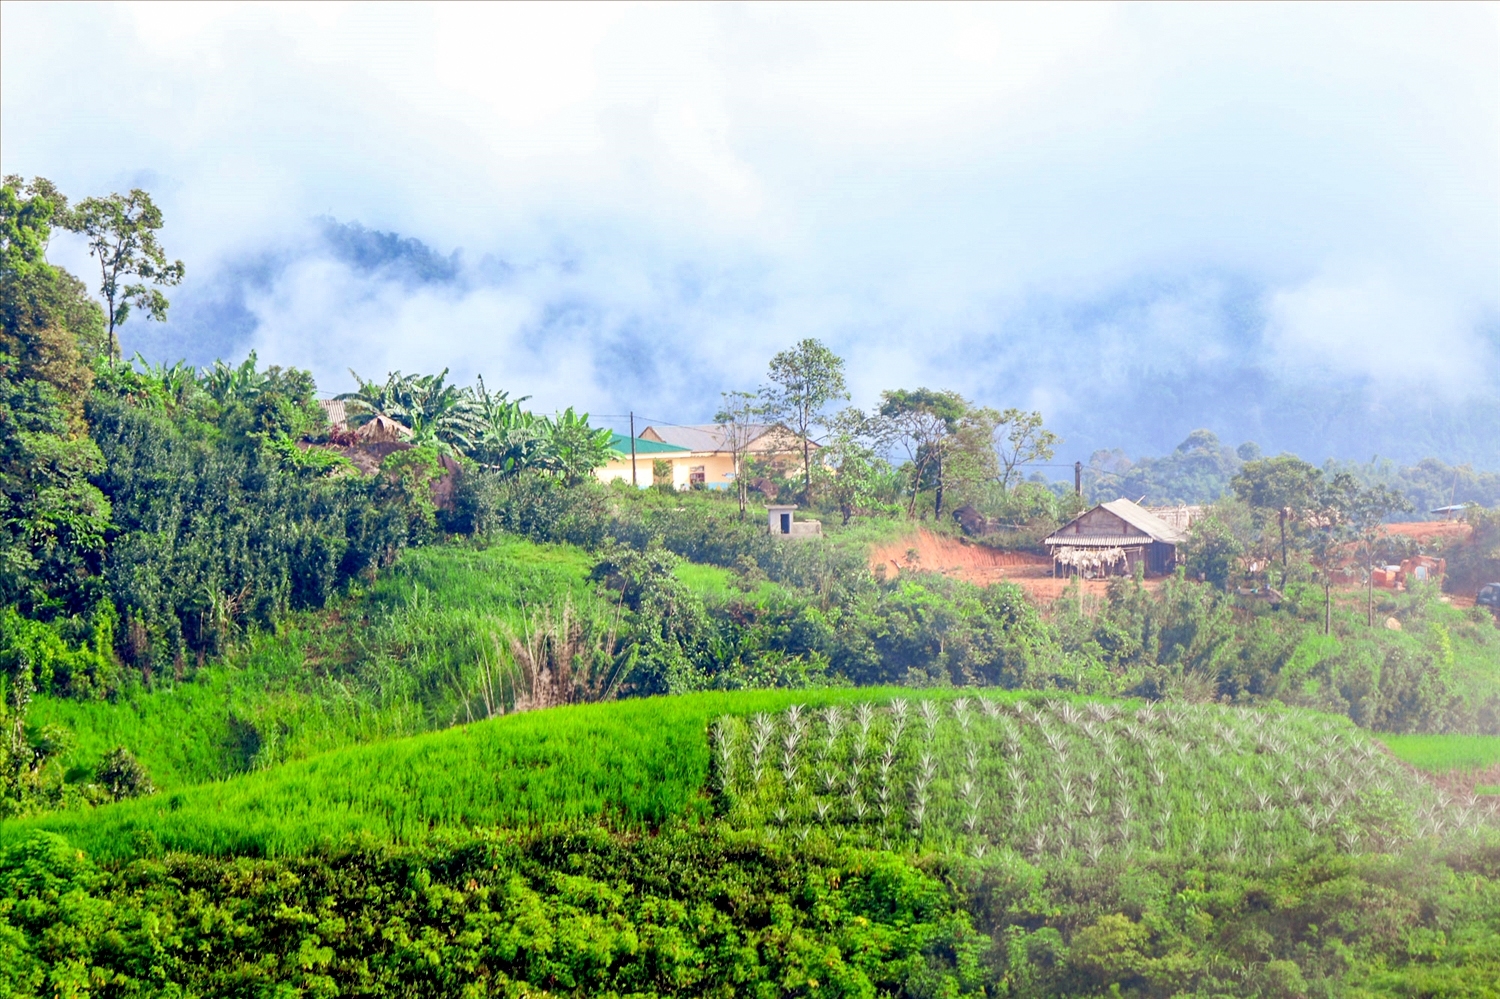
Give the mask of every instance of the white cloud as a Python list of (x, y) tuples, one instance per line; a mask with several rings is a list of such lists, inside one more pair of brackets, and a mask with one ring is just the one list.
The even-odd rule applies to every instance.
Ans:
[[(308, 364), (335, 383), (353, 355), (363, 364), (505, 372), (546, 404), (622, 407), (641, 397), (701, 414), (723, 386), (754, 382), (770, 352), (801, 336), (822, 336), (845, 353), (862, 402), (895, 383), (947, 384), (994, 403), (1043, 402), (1082, 413), (1091, 393), (1057, 376), (1059, 357), (1078, 357), (1091, 378), (1121, 379), (1142, 357), (1177, 372), (1233, 361), (1279, 371), (1432, 385), (1454, 396), (1495, 391), (1484, 328), (1500, 313), (1500, 22), (1497, 6), (1027, 5), (585, 5), (149, 4), (91, 6), (6, 3), (0, 10), (0, 156), (6, 171), (48, 175), (78, 195), (127, 185), (146, 172), (169, 217), (168, 244), (201, 288), (235, 260), (295, 245), (305, 257), (251, 298), (262, 356)], [(303, 245), (308, 218), (323, 214), (421, 238), (443, 253), (462, 246), (471, 269), (488, 253), (516, 266), (516, 280), (441, 290), (369, 281)], [(1259, 316), (1224, 307), (1230, 288), (1254, 287)], [(630, 350), (644, 353), (639, 378), (617, 375)]]
[(1349, 372), (1372, 379), (1383, 389), (1437, 388), (1447, 394), (1493, 389), (1500, 360), (1476, 331), (1476, 320), (1450, 297), (1384, 275), (1322, 275), (1300, 285), (1275, 291), (1268, 298), (1267, 340), (1280, 366), (1296, 380), (1313, 381), (1326, 372)]

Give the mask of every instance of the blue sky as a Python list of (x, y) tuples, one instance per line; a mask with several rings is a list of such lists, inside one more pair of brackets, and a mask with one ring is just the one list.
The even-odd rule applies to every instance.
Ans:
[[(592, 5), (6, 5), (0, 11), (0, 160), (6, 173), (49, 176), (74, 197), (145, 185), (168, 213), (167, 247), (189, 265), (168, 325), (128, 324), (123, 342), (155, 358), (243, 356), (310, 367), (329, 391), (350, 387), (348, 371), (441, 370), (531, 395), (542, 409), (571, 405), (690, 423), (710, 417), (721, 389), (755, 387), (771, 354), (804, 336), (819, 336), (846, 357), (857, 404), (895, 386), (952, 387), (987, 405), (1039, 407), (1064, 435), (1066, 460), (1105, 446), (1159, 454), (1197, 428), (1314, 458), (1435, 455), (1500, 468), (1500, 6), (1492, 5)], [(52, 258), (88, 275), (79, 247), (59, 238)]]

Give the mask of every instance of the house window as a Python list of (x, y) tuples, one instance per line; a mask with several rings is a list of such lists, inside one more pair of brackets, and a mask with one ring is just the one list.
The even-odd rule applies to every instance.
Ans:
[(701, 486), (706, 482), (705, 466), (699, 466), (690, 466), (689, 471), (689, 486)]

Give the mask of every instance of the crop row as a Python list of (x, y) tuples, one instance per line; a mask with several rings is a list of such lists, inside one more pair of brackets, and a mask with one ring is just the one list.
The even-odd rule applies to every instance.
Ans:
[(868, 702), (718, 718), (712, 729), (713, 783), (720, 809), (735, 826), (764, 828), (768, 836), (823, 837), (862, 845), (985, 852), (1000, 846), (1033, 855), (1075, 855), (1097, 864), (1105, 855), (1151, 851), (1263, 860), (1269, 864), (1291, 852), (1326, 845), (1343, 852), (1391, 849), (1414, 838), (1470, 834), (1494, 816), (1476, 803), (1450, 801), (1420, 782), (1344, 720), (1304, 714), (1194, 705), (1126, 707), (1112, 703), (1037, 702), (961, 697), (949, 700), (896, 698), (884, 704)]

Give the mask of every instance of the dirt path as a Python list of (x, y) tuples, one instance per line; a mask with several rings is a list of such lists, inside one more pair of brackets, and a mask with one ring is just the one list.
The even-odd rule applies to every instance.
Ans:
[[(935, 572), (979, 585), (987, 585), (1001, 581), (1013, 582), (1021, 586), (1033, 600), (1040, 604), (1050, 604), (1060, 597), (1070, 580), (1052, 577), (1052, 561), (1043, 555), (1001, 551), (919, 528), (914, 534), (873, 548), (869, 557), (872, 571), (883, 565), (888, 578), (903, 572)], [(1108, 582), (1104, 580), (1085, 580), (1085, 594), (1101, 597), (1107, 592)], [(1148, 580), (1148, 587), (1154, 588), (1160, 581)]]

